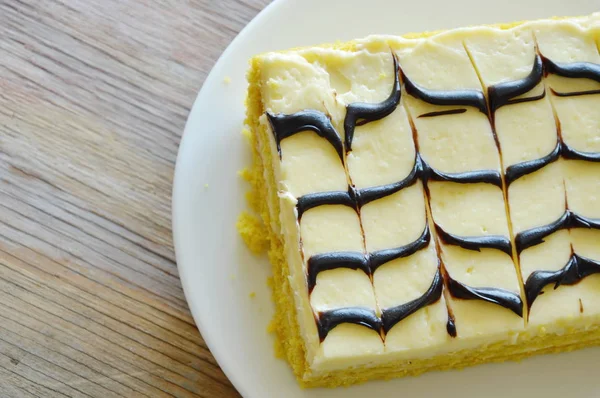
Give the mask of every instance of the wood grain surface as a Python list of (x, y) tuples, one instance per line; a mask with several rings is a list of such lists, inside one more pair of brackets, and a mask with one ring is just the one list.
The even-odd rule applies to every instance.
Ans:
[(202, 339), (187, 308), (176, 267), (171, 234), (171, 187), (177, 150), (188, 112), (198, 91), (216, 59), (241, 28), (269, 2), (265, 0), (0, 0), (0, 397), (232, 397), (239, 396), (218, 367)]

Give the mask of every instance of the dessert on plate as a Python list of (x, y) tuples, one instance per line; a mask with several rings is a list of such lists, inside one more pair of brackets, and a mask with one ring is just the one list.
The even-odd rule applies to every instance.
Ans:
[[(303, 386), (332, 386), (515, 359), (537, 354), (570, 350), (600, 343), (600, 13), (584, 17), (543, 20), (505, 25), (473, 27), (402, 37), (377, 35), (346, 43), (262, 54), (252, 59), (248, 75), (247, 120), (254, 154), (252, 198), (268, 230), (276, 312), (273, 326), (284, 354)], [(256, 225), (243, 225), (251, 234)]]

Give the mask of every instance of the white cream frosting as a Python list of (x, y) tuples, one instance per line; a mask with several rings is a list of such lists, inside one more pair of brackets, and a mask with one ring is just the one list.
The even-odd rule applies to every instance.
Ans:
[(384, 119), (356, 127), (351, 151), (347, 157), (347, 161), (349, 173), (352, 177), (352, 181), (357, 188), (364, 188), (397, 182), (407, 176), (414, 165), (415, 149), (412, 136), (412, 131), (404, 107), (398, 106), (394, 112)]

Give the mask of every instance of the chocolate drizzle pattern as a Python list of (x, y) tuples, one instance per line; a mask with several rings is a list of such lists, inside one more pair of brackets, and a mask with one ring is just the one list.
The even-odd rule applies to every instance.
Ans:
[(431, 285), (423, 295), (416, 299), (401, 305), (391, 308), (382, 310), (382, 320), (383, 332), (387, 334), (391, 328), (404, 319), (422, 308), (435, 303), (440, 300), (443, 290), (443, 280), (439, 266), (437, 270)]
[(593, 80), (600, 83), (600, 65), (587, 62), (563, 63), (555, 62), (541, 55), (543, 62), (546, 69), (546, 73), (551, 74), (555, 74), (559, 76), (570, 78), (583, 78)]
[[(569, 78), (585, 78), (600, 82), (600, 65), (584, 62), (567, 64), (554, 62), (538, 52), (535, 57), (534, 65), (530, 74), (523, 79), (516, 81), (499, 84), (488, 89), (491, 107), (493, 111), (504, 105), (526, 101), (533, 101), (544, 98), (545, 92), (539, 96), (516, 100), (514, 98), (527, 93), (538, 85), (544, 75), (553, 74)], [(561, 156), (566, 159), (600, 162), (600, 153), (584, 152), (573, 149), (559, 135), (557, 143), (553, 151), (542, 158), (524, 162), (509, 166), (506, 171), (505, 178), (508, 185), (523, 176), (534, 172), (557, 160)], [(569, 93), (559, 93), (551, 89), (552, 94), (561, 97), (599, 94), (600, 90), (581, 91)]]
[(373, 310), (361, 307), (349, 307), (343, 308), (335, 309), (319, 313), (317, 319), (318, 331), (321, 343), (323, 342), (331, 330), (343, 323), (348, 323), (360, 325), (367, 327), (379, 333), (382, 326), (382, 321)]
[[(580, 256), (572, 252), (570, 259), (564, 267), (557, 271), (548, 271), (542, 270), (534, 271), (528, 278), (524, 286), (528, 306), (530, 309), (535, 300), (541, 293), (544, 287), (553, 283), (555, 284), (554, 290), (561, 285), (573, 285), (590, 275), (600, 272), (600, 262)], [(567, 209), (559, 219), (552, 223), (547, 225), (534, 228), (524, 231), (516, 236), (516, 245), (519, 253), (528, 248), (540, 244), (544, 242), (544, 238), (562, 229), (584, 228), (600, 230), (600, 219), (594, 219), (583, 217)]]
[(339, 268), (354, 269), (354, 270), (359, 269), (363, 271), (368, 275), (371, 275), (371, 270), (369, 262), (369, 257), (360, 252), (329, 252), (311, 256), (307, 262), (307, 281), (309, 292), (310, 294), (316, 285), (317, 277), (320, 272)]
[(560, 97), (569, 97), (578, 96), (589, 95), (600, 94), (600, 90), (577, 91), (575, 92), (558, 92), (552, 89), (551, 90), (552, 92), (555, 96)]
[(580, 160), (594, 162), (600, 162), (600, 153), (579, 151), (571, 148), (560, 136), (555, 147), (549, 154), (541, 158), (515, 164), (508, 167), (505, 174), (505, 178), (508, 185), (525, 175), (533, 173), (558, 160), (561, 156), (565, 159), (574, 160)]
[(375, 200), (388, 196), (413, 185), (418, 181), (422, 173), (422, 164), (420, 156), (417, 154), (413, 167), (407, 177), (398, 182), (374, 187), (364, 188), (358, 191), (357, 200), (358, 198), (359, 206), (361, 207)]
[(580, 160), (594, 162), (600, 162), (600, 153), (586, 152), (576, 150), (572, 148), (563, 142), (562, 145), (562, 149), (561, 153), (564, 158), (572, 160)]
[(311, 293), (316, 284), (317, 277), (320, 272), (339, 268), (354, 269), (360, 269), (370, 276), (381, 266), (396, 259), (410, 256), (429, 245), (431, 238), (429, 227), (426, 225), (421, 235), (414, 241), (406, 245), (391, 249), (385, 249), (366, 254), (359, 252), (330, 252), (312, 255), (307, 262), (307, 280), (309, 291)]
[(456, 298), (468, 300), (481, 300), (502, 306), (503, 307), (509, 309), (517, 315), (521, 317), (523, 316), (523, 303), (519, 294), (514, 293), (503, 289), (491, 288), (476, 288), (467, 286), (449, 277), (448, 278), (448, 289), (451, 295)]
[(542, 168), (559, 159), (563, 147), (560, 141), (558, 141), (553, 151), (547, 155), (541, 158), (523, 162), (507, 167), (505, 174), (506, 184), (509, 185), (516, 180), (525, 175), (530, 174), (541, 169)]
[(414, 241), (404, 246), (392, 249), (384, 249), (373, 252), (369, 255), (369, 266), (372, 273), (374, 273), (380, 266), (396, 259), (410, 256), (414, 254), (418, 251), (427, 248), (431, 240), (431, 236), (428, 224), (426, 224), (422, 234)]
[(419, 115), (418, 118), (424, 118), (442, 116), (448, 115), (461, 114), (467, 112), (467, 109), (463, 108), (458, 108), (460, 109), (454, 109), (442, 111), (438, 111), (430, 112), (423, 114)]
[(552, 223), (523, 231), (516, 236), (515, 241), (518, 254), (519, 253), (528, 248), (542, 243), (546, 237), (562, 229), (584, 228), (591, 229), (600, 229), (600, 219), (595, 219), (583, 217), (568, 209), (566, 209), (562, 216)]
[[(326, 139), (334, 148), (344, 164), (344, 153), (351, 151), (355, 127), (384, 118), (392, 113), (400, 103), (402, 84), (409, 95), (433, 105), (473, 107), (489, 116), (493, 126), (495, 111), (504, 106), (543, 99), (546, 94), (546, 89), (540, 95), (521, 98), (541, 83), (543, 76), (549, 73), (571, 78), (585, 78), (600, 81), (600, 65), (585, 63), (565, 64), (552, 62), (538, 53), (535, 57), (531, 72), (523, 79), (499, 84), (488, 88), (488, 99), (479, 90), (460, 90), (450, 91), (428, 90), (414, 83), (404, 73), (393, 54), (394, 80), (389, 97), (380, 103), (355, 103), (347, 105), (344, 122), (345, 138), (344, 143), (326, 114), (313, 110), (306, 110), (287, 115), (267, 113), (281, 158), (281, 140), (299, 132), (309, 130)], [(489, 183), (503, 189), (503, 176), (507, 186), (523, 176), (534, 172), (562, 157), (596, 162), (600, 161), (600, 153), (581, 152), (570, 147), (559, 138), (552, 152), (541, 158), (509, 166), (504, 176), (496, 170), (479, 170), (460, 173), (445, 173), (430, 167), (417, 150), (413, 167), (407, 177), (395, 183), (360, 189), (350, 186), (347, 191), (311, 193), (297, 199), (298, 222), (306, 211), (322, 205), (343, 205), (355, 209), (358, 214), (363, 206), (413, 185), (421, 179), (427, 192), (427, 181), (444, 181), (458, 183)], [(342, 323), (358, 324), (376, 331), (384, 338), (394, 325), (419, 310), (440, 300), (445, 286), (455, 299), (481, 300), (501, 306), (523, 317), (523, 301), (518, 293), (490, 287), (477, 288), (465, 285), (451, 278), (438, 257), (438, 267), (429, 289), (419, 298), (392, 308), (383, 309), (380, 318), (373, 310), (360, 307), (341, 308), (317, 313), (316, 318), (320, 340), (324, 340), (331, 330)], [(404, 246), (369, 253), (355, 252), (333, 252), (314, 255), (307, 260), (307, 282), (309, 293), (315, 289), (319, 272), (340, 268), (361, 270), (371, 278), (379, 267), (395, 259), (409, 256), (428, 247), (433, 240), (426, 215), (426, 225), (421, 235), (414, 241)], [(546, 285), (556, 283), (555, 288), (562, 284), (572, 284), (591, 274), (600, 272), (600, 262), (573, 254), (567, 265), (559, 271), (535, 271), (524, 284), (528, 308)], [(584, 218), (567, 209), (562, 217), (554, 223), (524, 231), (515, 237), (515, 245), (518, 253), (543, 241), (545, 237), (560, 229), (573, 228), (600, 228), (600, 220)], [(497, 249), (512, 257), (512, 243), (507, 236), (458, 236), (448, 232), (433, 222), (437, 237), (446, 244), (459, 246), (468, 250)], [(423, 118), (465, 113), (468, 109), (460, 108), (422, 114)], [(453, 312), (448, 307), (447, 333), (454, 338), (457, 334)], [(594, 94), (597, 92), (557, 93), (551, 89), (553, 95), (562, 96)]]
[[(569, 78), (583, 78), (592, 80), (600, 83), (600, 65), (588, 62), (570, 63), (557, 63), (545, 57), (543, 57), (546, 73), (556, 74), (556, 75)], [(553, 94), (559, 97), (565, 97), (600, 94), (600, 90), (577, 91), (573, 92), (559, 92), (552, 90)]]
[(457, 173), (447, 173), (441, 172), (431, 167), (422, 159), (421, 155), (417, 153), (413, 167), (408, 176), (397, 182), (378, 186), (359, 189), (358, 190), (350, 185), (347, 191), (336, 191), (313, 193), (304, 195), (299, 198), (297, 206), (299, 219), (306, 210), (323, 205), (343, 205), (358, 209), (371, 202), (393, 194), (403, 189), (414, 185), (417, 181), (421, 180), (425, 182), (430, 181), (442, 181), (460, 183), (488, 183), (500, 187), (502, 186), (502, 178), (499, 172), (495, 170), (480, 170)]
[[(600, 65), (585, 62), (568, 64), (554, 62), (537, 52), (532, 71), (526, 78), (494, 87), (490, 87), (489, 92), (492, 110), (496, 110), (501, 106), (512, 103), (517, 103), (512, 98), (525, 94), (540, 83), (543, 75), (554, 74), (568, 78), (584, 78), (600, 82)], [(600, 272), (600, 262), (573, 253), (565, 266), (557, 271), (547, 271), (543, 270), (535, 271), (528, 277), (524, 285), (525, 294), (528, 308), (531, 309), (533, 303), (545, 286), (554, 283), (555, 289), (562, 285), (573, 285), (589, 275)], [(567, 204), (565, 211), (561, 217), (552, 223), (520, 232), (515, 237), (515, 244), (518, 255), (524, 250), (542, 243), (546, 237), (560, 230), (577, 228), (600, 229), (600, 220), (588, 218), (577, 214), (569, 209)], [(507, 186), (518, 179), (528, 174), (533, 173), (556, 161), (561, 157), (571, 160), (580, 160), (594, 162), (600, 162), (600, 153), (584, 152), (570, 147), (559, 132), (555, 148), (547, 155), (541, 158), (523, 162), (507, 167), (505, 178)], [(568, 93), (560, 93), (551, 89), (552, 94), (559, 97), (564, 97), (599, 94), (600, 90), (580, 91)], [(525, 98), (532, 101), (545, 97), (545, 89), (541, 96)]]
[(435, 105), (448, 106), (470, 106), (475, 108), (487, 115), (487, 106), (485, 97), (481, 91), (477, 90), (454, 90), (450, 91), (434, 90), (430, 90), (417, 85), (408, 78), (400, 68), (406, 92), (410, 95), (427, 103)]
[(358, 194), (354, 188), (350, 186), (347, 191), (335, 191), (311, 193), (302, 196), (298, 199), (296, 207), (298, 214), (298, 220), (300, 220), (305, 212), (315, 207), (326, 205), (344, 205), (356, 209), (358, 201), (357, 196)]
[(465, 184), (484, 183), (488, 183), (496, 186), (500, 188), (502, 187), (502, 177), (499, 171), (495, 170), (479, 170), (456, 173), (447, 173), (441, 172), (429, 166), (419, 155), (422, 173), (422, 179), (426, 182), (430, 180), (435, 181), (441, 181)]
[(512, 255), (512, 245), (509, 238), (501, 235), (496, 235), (474, 236), (464, 237), (451, 234), (443, 230), (440, 226), (436, 225), (436, 232), (439, 239), (448, 245), (452, 245), (459, 246), (465, 249), (470, 250), (479, 251), (483, 248), (496, 249), (501, 251), (510, 256)]
[(517, 97), (525, 94), (533, 89), (541, 82), (543, 74), (543, 66), (541, 56), (536, 54), (532, 70), (528, 76), (520, 80), (501, 83), (488, 88), (488, 94), (490, 105), (490, 110), (492, 114), (498, 109), (503, 106), (522, 102), (533, 101), (541, 99), (545, 96), (545, 90), (542, 95), (530, 98), (514, 99)]
[(324, 138), (333, 146), (341, 160), (343, 161), (343, 144), (329, 117), (322, 112), (314, 110), (305, 110), (292, 114), (273, 114), (267, 111), (267, 117), (272, 128), (276, 143), (278, 152), (281, 160), (281, 141), (284, 139), (304, 131), (312, 131)]
[(345, 148), (347, 152), (351, 151), (355, 128), (358, 122), (364, 124), (381, 119), (391, 114), (396, 108), (400, 101), (401, 93), (401, 88), (397, 72), (398, 68), (398, 61), (395, 54), (392, 54), (393, 62), (393, 70), (394, 80), (390, 94), (388, 98), (382, 102), (378, 103), (352, 103), (346, 106), (346, 114), (344, 122), (345, 138)]
[(562, 269), (555, 271), (543, 271), (545, 270), (534, 271), (527, 279), (525, 283), (525, 289), (528, 307), (530, 309), (536, 299), (547, 285), (554, 284), (554, 290), (563, 285), (573, 285), (590, 275), (600, 273), (600, 262), (596, 260), (591, 259), (572, 253), (570, 258), (566, 265)]

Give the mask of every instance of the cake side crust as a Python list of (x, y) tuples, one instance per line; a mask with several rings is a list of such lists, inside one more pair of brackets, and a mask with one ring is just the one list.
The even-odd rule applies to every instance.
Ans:
[(331, 388), (362, 383), (373, 380), (387, 380), (400, 377), (417, 376), (430, 371), (458, 370), (477, 365), (488, 363), (500, 363), (508, 361), (520, 361), (532, 356), (573, 351), (592, 346), (600, 346), (600, 328), (596, 328), (564, 335), (548, 334), (525, 339), (517, 344), (509, 345), (502, 343), (497, 343), (489, 346), (484, 350), (476, 350), (468, 349), (432, 358), (395, 361), (385, 365), (372, 368), (362, 367), (333, 372), (325, 376), (308, 380), (303, 383), (305, 387), (326, 387)]
[(279, 218), (271, 216), (271, 212), (279, 214), (279, 199), (275, 190), (269, 194), (267, 187), (277, 187), (273, 171), (272, 155), (268, 147), (262, 149), (258, 141), (269, 142), (269, 132), (258, 122), (260, 115), (264, 113), (261, 96), (260, 75), (261, 62), (259, 58), (253, 58), (247, 77), (249, 84), (248, 95), (246, 100), (247, 112), (245, 123), (250, 132), (250, 144), (252, 148), (253, 163), (248, 173), (253, 176), (250, 180), (252, 189), (248, 192), (247, 199), (255, 208), (260, 215), (264, 224), (264, 228), (258, 229), (253, 225), (243, 224), (255, 234), (267, 234), (269, 243), (268, 256), (272, 266), (273, 278), (269, 284), (272, 290), (272, 299), (275, 305), (275, 313), (268, 330), (274, 334), (275, 340), (276, 354), (284, 356), (291, 366), (298, 380), (302, 381), (304, 374), (309, 370), (306, 361), (304, 343), (298, 327), (296, 304), (293, 299), (294, 295), (289, 280), (289, 267), (286, 260), (284, 243), (278, 231), (280, 227)]

